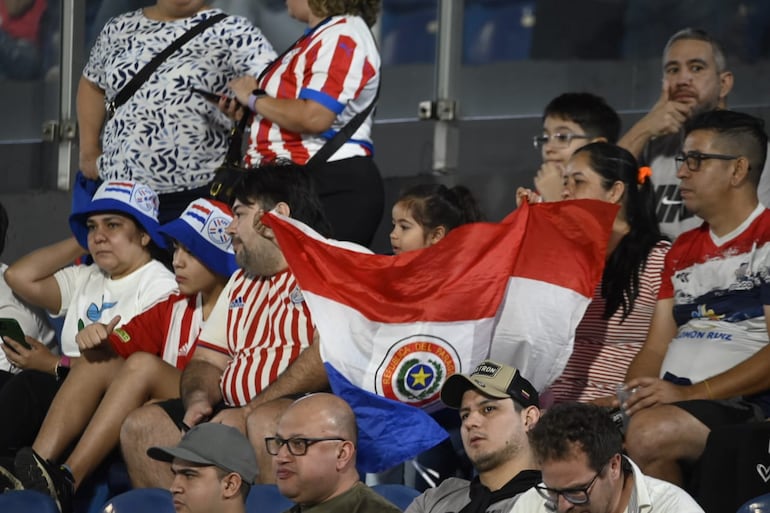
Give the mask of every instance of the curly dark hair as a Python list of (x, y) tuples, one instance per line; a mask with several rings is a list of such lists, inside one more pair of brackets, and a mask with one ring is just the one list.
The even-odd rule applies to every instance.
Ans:
[(564, 460), (571, 457), (575, 448), (585, 452), (592, 470), (599, 472), (614, 455), (622, 452), (622, 435), (605, 408), (594, 405), (579, 403), (561, 403), (549, 408), (529, 433), (530, 443), (539, 462)]
[(381, 6), (381, 0), (308, 0), (308, 4), (312, 12), (319, 16), (324, 17), (347, 14), (359, 16), (371, 27), (376, 23)]

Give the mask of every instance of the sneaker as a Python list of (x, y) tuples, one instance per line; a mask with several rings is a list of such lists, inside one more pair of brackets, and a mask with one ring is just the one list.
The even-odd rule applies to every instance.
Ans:
[(4, 493), (8, 491), (23, 490), (23, 486), (19, 479), (7, 468), (1, 465), (0, 466), (0, 493)]
[(24, 447), (17, 453), (14, 464), (16, 476), (21, 483), (24, 489), (36, 490), (46, 494), (53, 498), (58, 508), (61, 513), (72, 513), (73, 507), (74, 485), (74, 479), (70, 471), (65, 467), (55, 465), (41, 457), (30, 447)]

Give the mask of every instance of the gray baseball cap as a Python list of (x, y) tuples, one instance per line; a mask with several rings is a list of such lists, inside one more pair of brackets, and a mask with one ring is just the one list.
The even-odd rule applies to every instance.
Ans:
[(471, 375), (454, 374), (447, 379), (441, 390), (441, 399), (449, 408), (460, 409), (463, 395), (468, 389), (474, 389), (487, 396), (500, 399), (511, 398), (524, 407), (531, 406), (539, 406), (539, 398), (538, 393), (531, 383), (522, 376), (516, 368), (489, 360), (485, 360), (475, 368)]
[(253, 484), (258, 474), (258, 468), (254, 449), (246, 437), (235, 428), (220, 423), (203, 423), (195, 426), (186, 433), (178, 445), (173, 447), (150, 447), (147, 451), (148, 456), (157, 460), (169, 462), (176, 458), (199, 464), (212, 465), (227, 471), (239, 473), (244, 481)]

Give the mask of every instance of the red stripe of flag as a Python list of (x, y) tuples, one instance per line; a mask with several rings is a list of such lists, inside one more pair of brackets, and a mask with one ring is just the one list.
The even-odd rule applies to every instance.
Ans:
[(545, 204), (518, 209), (501, 223), (476, 223), (455, 229), (439, 243), (425, 249), (392, 256), (361, 254), (332, 247), (301, 232), (287, 222), (268, 214), (264, 220), (274, 229), (283, 253), (303, 290), (354, 308), (371, 321), (394, 323), (422, 321), (445, 322), (493, 317), (497, 313), (510, 276), (529, 278), (569, 288), (589, 298), (600, 276), (609, 233), (618, 207), (597, 201), (583, 200)]

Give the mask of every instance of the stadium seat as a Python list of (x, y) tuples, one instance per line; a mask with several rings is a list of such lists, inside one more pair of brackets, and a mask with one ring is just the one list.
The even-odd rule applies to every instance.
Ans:
[(175, 513), (171, 494), (168, 490), (157, 488), (143, 488), (129, 491), (116, 496), (109, 500), (104, 506), (101, 511), (104, 513), (143, 513), (147, 512), (158, 513)]
[(381, 33), (381, 57), (383, 66), (425, 63), (435, 62), (436, 46), (438, 6), (437, 0), (384, 0), (380, 19)]
[(745, 503), (738, 509), (737, 513), (770, 513), (770, 494), (765, 494), (750, 500)]
[(415, 489), (405, 485), (395, 484), (380, 484), (372, 486), (373, 490), (397, 506), (403, 511), (411, 504), (411, 502), (421, 493)]
[(248, 496), (246, 504), (246, 513), (280, 513), (287, 510), (293, 506), (293, 502), (281, 495), (276, 485), (268, 484), (257, 484), (252, 487)]
[(58, 513), (58, 509), (55, 503), (51, 498), (44, 494), (36, 491), (28, 490), (17, 491), (0, 494), (0, 512), (7, 513), (27, 513), (31, 512), (38, 513)]
[(471, 65), (477, 65), (500, 61), (522, 60), (529, 58), (531, 43), (535, 22), (535, 0), (466, 0), (463, 25), (463, 63)]

